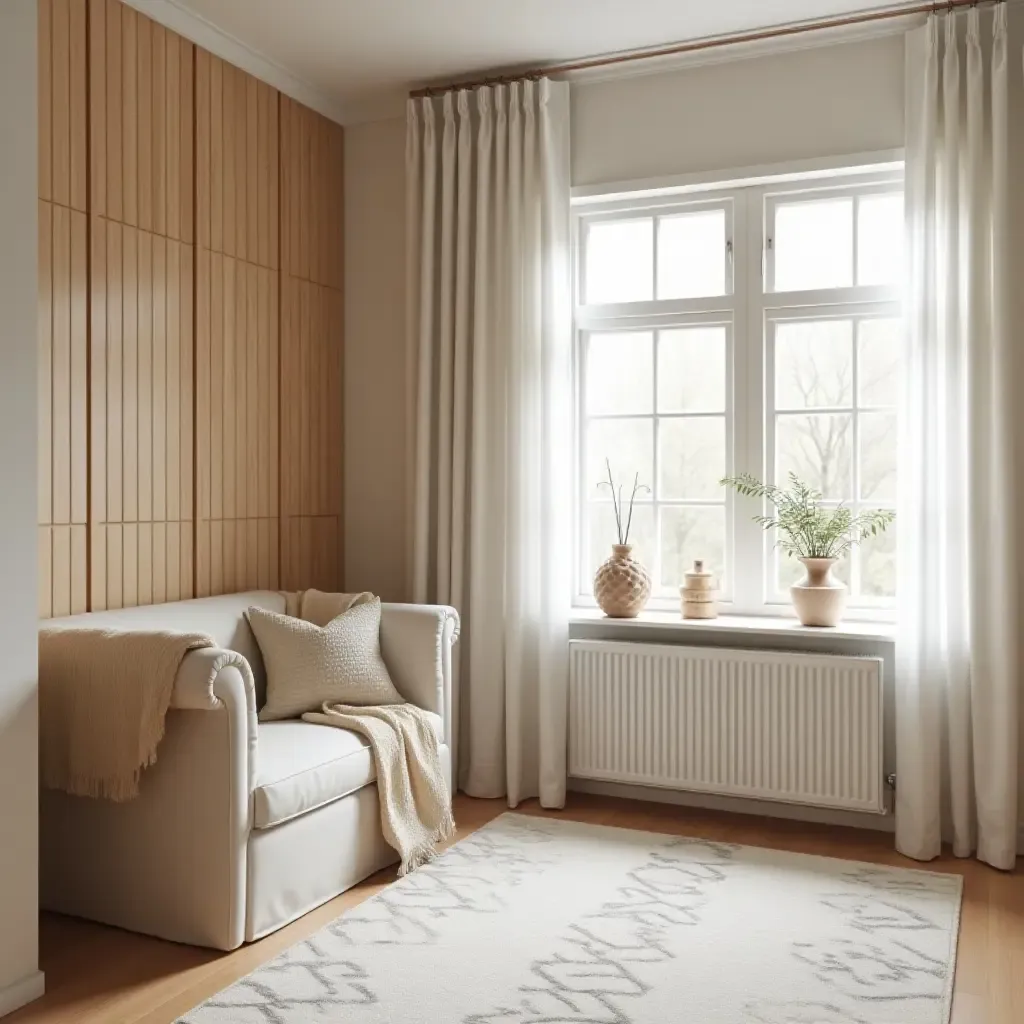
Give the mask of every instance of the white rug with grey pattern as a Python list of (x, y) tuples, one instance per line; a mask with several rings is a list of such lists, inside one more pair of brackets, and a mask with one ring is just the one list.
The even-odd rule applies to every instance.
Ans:
[(959, 876), (802, 855), (509, 813), (458, 843), (436, 861), (412, 873), (181, 1018), (181, 1024), (591, 1024), (948, 1024), (961, 898)]

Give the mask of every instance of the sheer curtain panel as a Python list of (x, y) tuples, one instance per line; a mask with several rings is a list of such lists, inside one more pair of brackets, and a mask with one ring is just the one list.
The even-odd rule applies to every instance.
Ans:
[(908, 240), (907, 348), (899, 478), (898, 539), (899, 624), (896, 643), (897, 779), (897, 846), (904, 854), (923, 860), (938, 856), (944, 831), (959, 857), (973, 853), (996, 868), (1014, 868), (1018, 825), (1020, 658), (1018, 642), (1021, 547), (1015, 464), (1024, 423), (1019, 395), (1021, 360), (1008, 323), (1008, 53), (1006, 4), (984, 13), (973, 7), (965, 17), (932, 15), (925, 26), (908, 34), (906, 52), (906, 197)]
[(459, 775), (462, 789), (479, 798), (506, 795), (511, 806), (538, 794), (545, 807), (563, 806), (566, 786), (566, 708), (571, 549), (572, 409), (569, 218), (569, 85), (540, 79), (410, 100), (407, 109), (408, 263), (410, 364), (416, 368), (409, 396), (415, 403), (412, 591), (415, 600), (454, 604), (464, 623), (458, 647)]

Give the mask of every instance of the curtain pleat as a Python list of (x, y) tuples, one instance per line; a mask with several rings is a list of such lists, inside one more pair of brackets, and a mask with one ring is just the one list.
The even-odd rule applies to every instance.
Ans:
[[(414, 600), (453, 603), (463, 618), (458, 657), (459, 778), (464, 791), (481, 798), (506, 795), (512, 805), (537, 794), (547, 807), (564, 803), (569, 571), (567, 554), (571, 500), (571, 336), (569, 314), (569, 251), (568, 86), (544, 80), (517, 82), (410, 102), (407, 119), (409, 192), (410, 297), (416, 309), (407, 322), (417, 375), (412, 578)], [(439, 141), (433, 125), (443, 118)]]
[(1015, 357), (1007, 330), (1008, 193), (1007, 24), (1005, 4), (993, 12), (991, 44), (983, 39), (981, 12), (970, 9), (964, 30), (958, 15), (934, 16), (907, 36), (907, 130), (906, 197), (908, 240), (907, 349), (900, 451), (898, 577), (899, 624), (896, 647), (897, 778), (897, 847), (907, 855), (925, 860), (939, 855), (944, 832), (958, 857), (976, 853), (993, 866), (1009, 869), (1015, 865), (1017, 838), (1021, 667), (1016, 637), (1020, 606), (1017, 575), (1023, 548), (1011, 517), (1015, 506), (1014, 438), (1024, 425), (1013, 399)]

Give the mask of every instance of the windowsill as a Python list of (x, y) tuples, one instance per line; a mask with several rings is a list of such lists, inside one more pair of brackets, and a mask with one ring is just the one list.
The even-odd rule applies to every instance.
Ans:
[(866, 622), (846, 621), (835, 627), (804, 627), (795, 618), (759, 616), (720, 615), (717, 619), (703, 620), (683, 620), (678, 612), (656, 611), (644, 611), (636, 619), (621, 619), (609, 618), (598, 608), (575, 607), (571, 612), (569, 624), (593, 626), (601, 624), (640, 632), (651, 629), (677, 631), (681, 634), (696, 633), (715, 633), (771, 636), (814, 637), (891, 642), (895, 639), (896, 625), (891, 622)]

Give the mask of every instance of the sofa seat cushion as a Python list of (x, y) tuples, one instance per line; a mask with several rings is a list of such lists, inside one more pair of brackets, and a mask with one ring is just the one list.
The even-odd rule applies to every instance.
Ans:
[[(343, 729), (291, 720), (259, 723), (254, 794), (254, 828), (259, 829), (269, 828), (348, 795), (376, 780), (375, 764), (367, 741), (362, 735)], [(440, 743), (444, 724), (440, 716), (425, 711)]]

